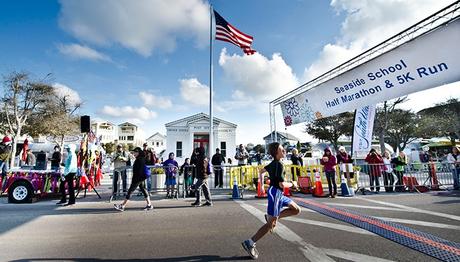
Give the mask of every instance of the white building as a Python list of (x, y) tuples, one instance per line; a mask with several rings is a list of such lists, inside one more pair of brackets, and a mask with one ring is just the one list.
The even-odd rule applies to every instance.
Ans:
[[(288, 133), (282, 132), (278, 132), (277, 130), (276, 135), (277, 133), (277, 139), (276, 141), (283, 145), (283, 144), (287, 142), (291, 145), (295, 145), (302, 140), (299, 139), (301, 138), (298, 138), (295, 136)], [(269, 144), (275, 142), (275, 131), (273, 131), (273, 132), (263, 138), (265, 142), (266, 147), (268, 147)]]
[(108, 143), (113, 142), (118, 139), (117, 134), (118, 129), (117, 126), (109, 122), (105, 121), (97, 121), (99, 122), (95, 122), (91, 123), (91, 129), (95, 134), (96, 138), (101, 138), (101, 143)]
[(126, 122), (119, 125), (118, 126), (118, 143), (123, 144), (132, 144), (135, 146), (142, 146), (143, 142), (143, 137), (140, 136), (139, 130), (137, 126), (133, 124)]
[(148, 147), (153, 149), (157, 154), (161, 153), (164, 150), (166, 150), (166, 136), (163, 135), (158, 132), (146, 139), (146, 142)]
[[(209, 115), (202, 113), (201, 113), (165, 124), (167, 131), (166, 153), (174, 152), (179, 163), (181, 163), (192, 154), (194, 148), (203, 147), (207, 153), (209, 149)], [(237, 125), (214, 117), (213, 124), (214, 132), (213, 136), (214, 148), (211, 153), (215, 153), (215, 148), (219, 148), (224, 156), (227, 158), (233, 158), (236, 150), (236, 131)]]

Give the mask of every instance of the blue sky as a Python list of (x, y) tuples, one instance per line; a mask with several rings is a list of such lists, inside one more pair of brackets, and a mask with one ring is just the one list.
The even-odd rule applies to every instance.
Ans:
[[(108, 120), (117, 124), (128, 121), (138, 124), (148, 136), (157, 132), (165, 133), (164, 124), (199, 112), (208, 112), (206, 89), (209, 81), (209, 34), (208, 1), (196, 0), (177, 1), (155, 0), (150, 1), (102, 0), (33, 1), (19, 0), (15, 1), (3, 1), (0, 10), (0, 74), (5, 75), (12, 71), (28, 71), (38, 78), (53, 73), (52, 84), (72, 89), (84, 103), (80, 114), (89, 114), (94, 119)], [(268, 101), (274, 99), (317, 75), (324, 72), (448, 4), (451, 1), (404, 1), (400, 0), (350, 1), (346, 0), (324, 1), (237, 0), (231, 1), (215, 0), (210, 3), (231, 24), (254, 37), (253, 48), (259, 52), (251, 57), (244, 56), (241, 50), (225, 42), (214, 41), (214, 100), (216, 104), (215, 115), (238, 125), (237, 142), (260, 142), (269, 131)], [(414, 98), (408, 107), (420, 109), (446, 98), (437, 96), (423, 105)], [(302, 127), (295, 127), (288, 131), (300, 136)]]

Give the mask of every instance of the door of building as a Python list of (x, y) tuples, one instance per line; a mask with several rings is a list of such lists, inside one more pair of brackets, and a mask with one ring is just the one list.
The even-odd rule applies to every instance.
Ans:
[(209, 145), (209, 135), (205, 134), (195, 134), (194, 137), (194, 149), (200, 147), (204, 148), (205, 152), (205, 155), (208, 155)]

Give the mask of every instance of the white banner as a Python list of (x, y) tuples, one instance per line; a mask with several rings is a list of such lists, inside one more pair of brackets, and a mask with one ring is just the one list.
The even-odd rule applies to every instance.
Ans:
[(324, 117), (330, 116), (347, 111), (352, 111), (370, 104), (374, 104), (423, 90), (454, 82), (460, 81), (460, 18), (450, 24), (437, 29), (400, 46), (334, 78), (281, 103), (284, 120), (286, 126), (299, 123), (312, 121)]
[(375, 105), (362, 107), (355, 112), (355, 118), (353, 130), (352, 147), (352, 153), (354, 158), (361, 158), (365, 157), (370, 150), (372, 145), (372, 140), (373, 128), (375, 116)]

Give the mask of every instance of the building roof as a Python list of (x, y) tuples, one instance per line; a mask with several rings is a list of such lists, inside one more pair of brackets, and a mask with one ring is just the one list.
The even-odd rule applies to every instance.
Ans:
[(162, 139), (166, 139), (166, 136), (161, 134), (162, 133), (157, 132), (151, 136), (150, 137), (146, 139), (148, 141), (154, 138), (154, 137), (158, 137)]
[(117, 125), (120, 126), (132, 126), (137, 127), (137, 126), (133, 124), (128, 122), (124, 122), (124, 123)]
[[(280, 138), (288, 140), (299, 141), (301, 140), (294, 135), (284, 132), (275, 131), (277, 132), (277, 137)], [(265, 140), (271, 140), (271, 135), (274, 134), (275, 130), (268, 135), (263, 138)]]
[[(178, 124), (182, 122), (186, 122), (188, 124), (199, 121), (204, 119), (208, 121), (209, 121), (209, 115), (208, 115), (204, 113), (200, 113), (184, 118), (171, 122), (165, 124), (166, 127), (170, 127)], [(214, 125), (219, 125), (220, 123), (228, 125), (235, 128), (237, 127), (237, 125), (227, 121), (221, 119), (216, 117), (214, 117), (213, 122), (214, 120)]]

